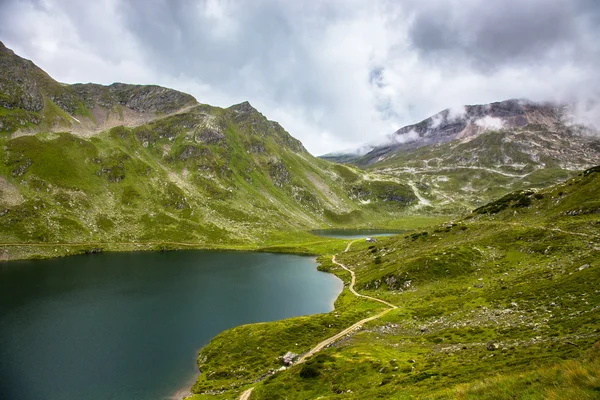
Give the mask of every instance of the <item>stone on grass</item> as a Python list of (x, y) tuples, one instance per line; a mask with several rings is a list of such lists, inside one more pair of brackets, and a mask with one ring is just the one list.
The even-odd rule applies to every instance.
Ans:
[(298, 355), (296, 353), (290, 352), (288, 351), (282, 358), (284, 365), (288, 366), (292, 365), (294, 360), (295, 360)]

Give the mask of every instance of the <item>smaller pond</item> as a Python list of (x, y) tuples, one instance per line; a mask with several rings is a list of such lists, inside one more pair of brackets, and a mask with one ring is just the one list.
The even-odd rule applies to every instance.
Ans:
[(396, 230), (374, 229), (322, 229), (320, 230), (312, 230), (311, 233), (318, 236), (334, 238), (354, 239), (370, 237), (391, 236), (404, 233), (410, 230)]

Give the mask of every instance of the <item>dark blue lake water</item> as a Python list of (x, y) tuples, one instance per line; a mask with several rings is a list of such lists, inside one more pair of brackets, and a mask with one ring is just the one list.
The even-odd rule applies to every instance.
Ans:
[(0, 263), (0, 398), (4, 400), (76, 400), (87, 399), (120, 400), (168, 398), (178, 390), (191, 386), (196, 373), (197, 351), (221, 331), (238, 325), (330, 311), (343, 285), (336, 276), (317, 271), (314, 258), (279, 254), (233, 252), (182, 251), (161, 253), (112, 253), (47, 260)]

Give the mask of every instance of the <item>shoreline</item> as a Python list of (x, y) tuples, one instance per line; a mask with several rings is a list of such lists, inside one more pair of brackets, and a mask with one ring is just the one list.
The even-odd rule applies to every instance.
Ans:
[[(0, 244), (0, 252), (7, 247), (17, 248), (22, 247), (35, 250), (43, 249), (48, 250), (44, 253), (35, 252), (28, 257), (24, 257), (0, 261), (0, 267), (5, 263), (24, 261), (47, 260), (71, 256), (80, 256), (87, 255), (92, 256), (103, 253), (110, 253), (166, 251), (204, 251), (227, 252), (260, 252), (276, 254), (287, 254), (311, 257), (314, 264), (313, 268), (320, 272), (325, 272), (334, 276), (338, 282), (336, 284), (338, 290), (329, 303), (330, 309), (324, 313), (336, 312), (335, 303), (346, 287), (344, 279), (332, 271), (320, 269), (321, 264), (317, 257), (328, 253), (317, 248), (309, 249), (313, 247), (326, 246), (331, 252), (343, 249), (350, 239), (325, 238), (317, 236), (315, 241), (300, 243), (260, 246), (256, 245), (240, 246), (207, 246), (203, 244), (191, 243), (163, 242), (128, 243), (124, 242), (106, 243), (8, 243)], [(191, 390), (201, 373), (196, 363), (193, 373), (184, 379), (183, 383), (171, 394), (161, 398), (168, 400), (182, 400), (194, 395)], [(180, 246), (174, 246), (167, 249), (159, 247), (167, 244)], [(259, 323), (274, 323), (278, 321), (283, 321), (290, 318), (279, 320), (267, 321)], [(195, 350), (194, 356), (197, 357), (203, 347)], [(322, 313), (305, 315), (308, 317)], [(238, 326), (226, 329), (233, 329)]]
[[(187, 384), (183, 385), (178, 389), (170, 396), (163, 398), (166, 400), (183, 400), (193, 395), (191, 388), (198, 378), (200, 374), (197, 364), (195, 367), (195, 371), (192, 377)], [(197, 355), (200, 350), (199, 348), (196, 352)]]
[(379, 231), (399, 234), (403, 234), (437, 224), (452, 216), (448, 215), (443, 218), (439, 216), (419, 216), (418, 222), (414, 220), (415, 216), (407, 216), (394, 219), (394, 223), (383, 224), (379, 227), (367, 226), (351, 226), (333, 227), (329, 226), (314, 229), (293, 231), (268, 231), (263, 241), (256, 239), (243, 243), (234, 241), (217, 243), (207, 242), (186, 242), (153, 240), (145, 241), (97, 241), (75, 242), (24, 242), (14, 241), (0, 242), (0, 264), (4, 262), (22, 260), (59, 258), (73, 255), (106, 252), (202, 250), (221, 251), (250, 251), (318, 256), (324, 254), (318, 247), (328, 247), (343, 243), (354, 238), (339, 238), (316, 235), (314, 231), (330, 231), (334, 230), (345, 231), (353, 230), (358, 231)]
[[(198, 365), (196, 365), (196, 372), (193, 379), (188, 385), (179, 389), (166, 399), (173, 400), (184, 400), (195, 395), (191, 390), (201, 374)], [(318, 257), (322, 255), (315, 255), (314, 264), (315, 262), (317, 271), (332, 275), (339, 280), (340, 286), (340, 291), (332, 298), (331, 305), (331, 310), (327, 311), (326, 313), (336, 312), (335, 304), (338, 299), (346, 288), (346, 283), (339, 275), (329, 270), (322, 270), (318, 268), (321, 264), (318, 260)], [(265, 324), (274, 323), (297, 317), (310, 317), (324, 313), (317, 313), (315, 314), (311, 314), (269, 321), (257, 322), (257, 324)], [(242, 324), (227, 329), (218, 333), (215, 337), (227, 331), (247, 324)], [(356, 239), (349, 239), (351, 241), (347, 244), (346, 251), (352, 243), (356, 241)], [(195, 353), (197, 357), (199, 353), (205, 346), (204, 347), (197, 349)], [(207, 343), (208, 346), (214, 337)], [(310, 256), (309, 254), (304, 256)]]
[[(199, 250), (222, 252), (228, 251), (239, 252), (251, 252), (280, 253), (319, 257), (320, 253), (312, 251), (306, 251), (306, 247), (329, 244), (333, 245), (341, 239), (315, 237), (322, 239), (311, 242), (288, 244), (269, 244), (261, 245), (257, 244), (245, 245), (226, 244), (220, 245), (209, 245), (202, 243), (164, 242), (121, 242), (56, 243), (0, 243), (0, 264), (13, 261), (52, 259), (80, 255), (92, 255), (102, 253), (133, 252), (155, 252)], [(42, 249), (47, 250), (41, 252), (34, 249)], [(16, 249), (10, 253), (9, 249)]]

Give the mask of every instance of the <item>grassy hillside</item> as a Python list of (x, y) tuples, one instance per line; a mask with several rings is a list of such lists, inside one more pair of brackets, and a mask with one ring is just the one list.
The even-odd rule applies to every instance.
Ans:
[[(305, 231), (319, 227), (375, 224), (395, 218), (417, 200), (410, 187), (392, 181), (378, 180), (355, 168), (333, 164), (314, 158), (276, 122), (269, 121), (246, 102), (226, 109), (201, 105), (134, 127), (118, 126), (86, 139), (66, 132), (0, 137), (0, 243), (88, 243), (98, 249), (105, 243), (185, 242), (208, 246), (258, 245), (272, 242), (286, 232)], [(31, 248), (26, 255), (15, 246), (7, 248), (9, 258), (31, 256)], [(43, 256), (46, 249), (39, 247), (36, 254)]]
[[(271, 375), (263, 375), (282, 366), (281, 357), (288, 351), (302, 353), (327, 336), (341, 330), (360, 318), (383, 309), (381, 304), (354, 297), (345, 288), (332, 313), (306, 318), (236, 328), (222, 333), (200, 352), (199, 363), (202, 373), (194, 389), (194, 399), (215, 398), (234, 398), (250, 383), (258, 380), (251, 399), (362, 399), (366, 398), (481, 399), (527, 398), (534, 399), (597, 399), (600, 388), (600, 320), (598, 310), (600, 302), (600, 244), (598, 235), (600, 231), (600, 168), (596, 167), (558, 185), (537, 191), (518, 192), (487, 205), (462, 218), (421, 232), (382, 239), (375, 243), (355, 242), (347, 253), (338, 254), (337, 259), (355, 271), (359, 292), (394, 303), (398, 308), (347, 336), (305, 363)], [(349, 275), (330, 261), (329, 255), (321, 258), (322, 268), (337, 274), (348, 283)], [(330, 254), (343, 250), (343, 245), (321, 250)]]
[(575, 175), (579, 171), (600, 163), (600, 142), (594, 137), (581, 136), (577, 131), (564, 125), (550, 129), (546, 126), (532, 124), (518, 129), (493, 131), (488, 131), (468, 140), (456, 140), (446, 143), (409, 149), (402, 149), (387, 155), (368, 167), (367, 170), (395, 178), (399, 182), (411, 184), (424, 200), (423, 211), (432, 210), (460, 213), (482, 205), (515, 190), (544, 187), (553, 183), (557, 183)]
[(224, 109), (200, 104), (190, 95), (159, 86), (116, 83), (108, 86), (93, 84), (63, 84), (56, 81), (30, 61), (23, 59), (0, 43), (0, 227), (1, 259), (56, 256), (74, 252), (135, 249), (179, 248), (183, 246), (245, 248), (276, 246), (283, 241), (314, 241), (308, 230), (327, 227), (393, 225), (395, 219), (410, 212), (417, 199), (411, 187), (395, 180), (347, 166), (336, 165), (313, 157), (276, 122), (270, 121), (246, 102)]

